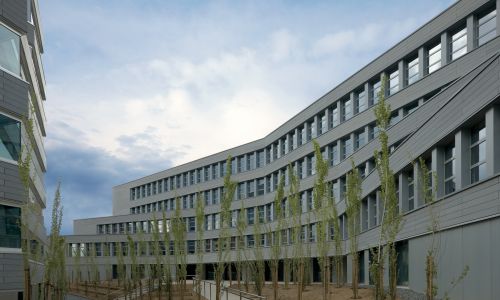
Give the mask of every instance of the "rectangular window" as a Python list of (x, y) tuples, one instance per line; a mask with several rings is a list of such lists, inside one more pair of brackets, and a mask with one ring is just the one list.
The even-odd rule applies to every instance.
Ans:
[(339, 115), (338, 104), (337, 102), (332, 109), (331, 114), (331, 121), (330, 127), (332, 128), (338, 125), (339, 125), (340, 121)]
[(247, 192), (247, 196), (248, 198), (256, 196), (255, 195), (255, 183), (252, 179), (252, 181), (248, 181), (246, 182)]
[(258, 206), (258, 219), (259, 223), (264, 223), (265, 219), (265, 206)]
[(20, 57), (20, 37), (14, 32), (1, 24), (0, 25), (0, 68), (1, 68), (15, 75), (19, 76), (21, 72)]
[(445, 190), (445, 194), (447, 194), (451, 193), (455, 191), (455, 176), (456, 172), (455, 168), (455, 146), (453, 145), (449, 145), (451, 146), (447, 146), (444, 150), (444, 178)]
[(21, 230), (20, 226), (21, 218), (21, 208), (4, 205), (0, 205), (0, 247), (11, 248), (21, 248)]
[(195, 217), (189, 217), (188, 220), (188, 230), (189, 232), (193, 232), (196, 231), (196, 226)]
[(466, 27), (452, 35), (451, 42), (451, 60), (454, 60), (458, 58), (467, 53), (467, 29)]
[(351, 155), (353, 151), (353, 149), (352, 140), (349, 138), (344, 138), (342, 141), (342, 145), (343, 149), (342, 154), (343, 152), (342, 159), (344, 159)]
[(264, 178), (259, 178), (257, 181), (257, 195), (259, 196), (264, 194)]
[(366, 143), (365, 138), (365, 136), (364, 131), (359, 132), (355, 133), (355, 149), (359, 149), (361, 147)]
[(438, 45), (434, 46), (428, 50), (428, 74), (429, 74), (435, 71), (441, 67), (441, 44), (436, 44)]
[(367, 109), (368, 106), (366, 94), (365, 90), (364, 89), (357, 93), (356, 100), (357, 98), (357, 113), (359, 113)]
[(323, 113), (320, 117), (320, 125), (319, 134), (317, 135), (325, 133), (328, 129), (327, 122), (327, 116), (324, 114)]
[(249, 248), (253, 248), (255, 244), (255, 242), (254, 235), (247, 235), (247, 247)]
[(253, 225), (254, 223), (254, 207), (249, 207), (251, 208), (247, 208), (247, 221), (248, 225)]
[(419, 59), (417, 56), (416, 58), (408, 62), (407, 71), (407, 85), (410, 85), (419, 79)]
[(390, 74), (389, 79), (389, 94), (391, 95), (399, 91), (399, 70), (396, 70)]
[(396, 264), (397, 274), (396, 279), (397, 277), (397, 285), (404, 286), (408, 286), (409, 282), (409, 252), (408, 241), (401, 241), (396, 243), (396, 247), (397, 259)]
[(217, 177), (217, 173), (218, 167), (217, 169), (217, 164), (213, 164), (211, 168), (212, 170), (212, 179), (216, 179)]
[(484, 121), (471, 130), (471, 183), (474, 183), (485, 178), (486, 176), (486, 130)]
[(345, 99), (343, 103), (343, 119), (344, 121), (349, 119), (352, 118), (353, 114), (352, 104), (352, 100), (350, 99)]
[(489, 41), (495, 37), (496, 37), (496, 10), (495, 10), (491, 12), (478, 19), (478, 35), (477, 33), (478, 41), (478, 46), (480, 46)]
[(374, 105), (378, 103), (379, 98), (379, 94), (381, 90), (381, 83), (382, 82), (378, 81), (374, 83), (373, 84), (371, 88), (371, 97), (373, 104)]
[(414, 209), (414, 187), (413, 170), (411, 170), (411, 171), (407, 173), (408, 191), (408, 211), (410, 211)]
[(265, 163), (264, 158), (265, 160), (264, 155), (264, 151), (262, 150), (263, 151), (259, 151), (257, 152), (256, 163), (256, 167), (258, 168), (262, 167)]
[(195, 254), (196, 250), (196, 244), (194, 240), (188, 240), (187, 243), (187, 249), (188, 254)]
[(339, 162), (339, 154), (338, 147), (337, 143), (333, 145), (332, 145), (328, 148), (329, 150), (329, 156), (330, 166), (333, 166), (338, 164)]

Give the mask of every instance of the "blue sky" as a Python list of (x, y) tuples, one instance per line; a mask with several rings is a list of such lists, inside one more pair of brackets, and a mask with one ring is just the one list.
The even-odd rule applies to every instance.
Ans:
[(61, 180), (64, 209), (63, 233), (71, 234), (73, 219), (111, 215), (111, 190), (113, 186), (262, 137), (300, 111), (450, 5), (452, 0), (383, 1), (213, 1), (51, 0), (40, 2), (44, 44), (44, 68), (47, 81), (47, 101), (45, 106), (48, 122), (48, 133), (46, 144), (48, 160), (47, 187), (49, 206), (44, 215), (49, 216), (56, 183)]

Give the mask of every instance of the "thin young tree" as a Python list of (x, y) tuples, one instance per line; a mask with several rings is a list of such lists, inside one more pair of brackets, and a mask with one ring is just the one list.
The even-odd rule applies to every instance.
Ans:
[(152, 239), (153, 253), (155, 260), (154, 271), (151, 277), (153, 278), (153, 287), (155, 284), (155, 282), (158, 282), (158, 298), (161, 299), (162, 295), (162, 275), (161, 277), (162, 271), (161, 272), (162, 264), (162, 250), (160, 246), (161, 241), (161, 232), (163, 228), (162, 220), (157, 220), (156, 214), (154, 213), (153, 218)]
[(328, 234), (328, 230), (332, 217), (332, 203), (328, 193), (328, 189), (329, 185), (326, 182), (326, 177), (328, 174), (328, 163), (323, 156), (319, 145), (314, 139), (313, 143), (315, 152), (316, 164), (316, 176), (313, 191), (314, 209), (317, 219), (316, 227), (317, 229), (317, 244), (318, 260), (322, 275), (323, 289), (323, 299), (325, 300), (329, 298), (330, 264), (330, 259), (328, 256), (329, 247)]
[(268, 224), (267, 229), (268, 237), (272, 237), (271, 241), (270, 263), (272, 280), (273, 284), (273, 299), (278, 300), (279, 296), (278, 276), (279, 262), (281, 258), (282, 250), (282, 242), (281, 238), (283, 227), (284, 219), (282, 210), (281, 203), (284, 198), (284, 183), (285, 179), (283, 173), (280, 178), (278, 186), (275, 195), (273, 203), (274, 211), (274, 217), (275, 224), (274, 228), (271, 224)]
[(289, 195), (288, 199), (291, 212), (292, 224), (292, 242), (294, 246), (293, 262), (294, 268), (294, 272), (297, 285), (297, 300), (302, 300), (302, 295), (304, 280), (304, 272), (305, 262), (302, 238), (304, 238), (302, 232), (302, 213), (300, 201), (299, 187), (299, 180), (290, 164), (288, 168), (289, 176), (289, 181), (290, 185), (289, 190)]
[(360, 298), (358, 291), (358, 278), (359, 274), (358, 255), (358, 237), (360, 230), (360, 222), (359, 218), (361, 202), (361, 178), (359, 174), (359, 171), (356, 167), (354, 161), (351, 160), (352, 169), (347, 175), (346, 204), (346, 209), (350, 247), (350, 251), (352, 262), (352, 290), (353, 294), (352, 298), (356, 299)]
[(26, 133), (26, 137), (23, 142), (18, 158), (18, 171), (24, 194), (23, 196), (24, 200), (21, 210), (20, 226), (21, 240), (21, 247), (23, 260), (24, 280), (24, 299), (29, 300), (32, 298), (31, 276), (31, 266), (30, 262), (31, 256), (31, 251), (30, 246), (32, 237), (31, 231), (29, 227), (28, 220), (31, 219), (31, 215), (35, 212), (35, 208), (30, 197), (30, 187), (32, 180), (31, 176), (32, 156), (32, 145), (34, 144), (33, 129), (33, 118), (24, 118), (23, 122)]
[(163, 266), (163, 275), (165, 283), (165, 288), (168, 300), (172, 300), (172, 284), (171, 265), (170, 254), (171, 256), (170, 249), (171, 240), (170, 229), (170, 220), (167, 220), (164, 210), (162, 213), (163, 239), (165, 251)]
[[(244, 265), (243, 260), (245, 249), (245, 245), (244, 241), (245, 233), (247, 227), (247, 223), (246, 216), (244, 211), (243, 201), (241, 201), (241, 207), (238, 213), (238, 217), (236, 226), (237, 230), (237, 261), (236, 265), (237, 275), (237, 281), (238, 289), (241, 289), (241, 279), (243, 271)], [(248, 292), (248, 287), (247, 290)]]
[(204, 221), (205, 217), (204, 213), (205, 209), (204, 200), (198, 191), (196, 199), (196, 227), (197, 237), (196, 246), (197, 262), (196, 269), (197, 285), (196, 287), (198, 296), (198, 300), (201, 300), (201, 282), (203, 271), (203, 245), (202, 247), (204, 232)]
[(183, 300), (185, 295), (185, 286), (187, 267), (186, 239), (186, 225), (182, 217), (181, 212), (181, 206), (180, 197), (175, 198), (176, 203), (174, 216), (172, 220), (172, 229), (174, 236), (174, 250), (176, 265), (176, 269), (177, 283), (180, 290), (180, 296), (181, 300)]
[(230, 253), (230, 248), (229, 241), (230, 237), (231, 215), (230, 207), (233, 199), (237, 183), (231, 180), (231, 156), (227, 158), (226, 171), (224, 178), (224, 184), (223, 195), (221, 203), (220, 218), (220, 226), (217, 251), (217, 261), (215, 267), (216, 299), (220, 299), (223, 278), (227, 263), (227, 259)]
[(63, 211), (61, 200), (60, 183), (58, 183), (55, 194), (52, 210), (51, 231), (49, 237), (49, 243), (45, 259), (45, 272), (44, 276), (45, 288), (45, 298), (49, 300), (49, 294), (51, 298), (59, 299), (63, 297), (66, 284), (65, 264), (64, 257), (61, 260), (61, 250), (64, 254), (64, 244), (61, 243), (62, 238), (60, 235), (62, 221)]
[(259, 210), (257, 210), (257, 217), (253, 226), (253, 231), (255, 243), (253, 250), (254, 257), (253, 269), (252, 276), (254, 277), (254, 281), (256, 293), (260, 296), (262, 295), (262, 291), (265, 280), (265, 264), (263, 254), (263, 248), (265, 245), (265, 236), (262, 229), (262, 224), (266, 217), (260, 214)]
[(332, 209), (331, 227), (333, 227), (333, 238), (335, 253), (333, 260), (335, 267), (334, 266), (336, 277), (336, 285), (339, 289), (343, 284), (342, 276), (343, 278), (342, 265), (343, 262), (342, 257), (343, 253), (342, 242), (342, 235), (340, 229), (340, 224), (337, 206), (337, 201), (335, 197), (332, 192), (331, 201)]
[(438, 244), (437, 246), (438, 239), (437, 235), (439, 231), (439, 217), (435, 209), (434, 204), (436, 197), (437, 187), (438, 186), (431, 181), (437, 182), (436, 173), (429, 170), (425, 161), (421, 156), (418, 162), (419, 170), (421, 195), (424, 199), (424, 203), (428, 205), (428, 208), (430, 220), (430, 224), (428, 229), (431, 233), (431, 243), (427, 251), (426, 260), (426, 300), (433, 300), (436, 295), (438, 290), (435, 280), (437, 273), (437, 264), (436, 259)]
[(370, 268), (375, 285), (375, 295), (376, 299), (384, 299), (384, 287), (383, 283), (384, 257), (386, 253), (389, 261), (389, 293), (390, 299), (395, 299), (396, 295), (396, 281), (397, 277), (396, 266), (397, 255), (395, 245), (395, 239), (402, 226), (402, 216), (398, 209), (398, 204), (399, 200), (397, 196), (395, 183), (394, 174), (390, 167), (389, 160), (390, 153), (389, 149), (388, 140), (387, 129), (390, 123), (391, 110), (390, 105), (385, 102), (385, 88), (387, 84), (387, 79), (384, 75), (382, 79), (381, 89), (378, 94), (379, 101), (374, 110), (376, 118), (376, 121), (379, 132), (378, 137), (380, 144), (380, 150), (375, 150), (374, 155), (377, 169), (380, 181), (380, 198), (382, 202), (382, 214), (378, 246), (375, 252), (374, 259)]

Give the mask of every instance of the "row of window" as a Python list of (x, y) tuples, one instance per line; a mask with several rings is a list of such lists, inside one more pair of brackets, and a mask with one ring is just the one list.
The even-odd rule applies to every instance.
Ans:
[[(346, 136), (327, 145), (322, 150), (323, 156), (328, 162), (331, 167), (337, 165), (367, 143), (377, 137), (378, 133), (378, 129), (374, 124), (370, 124), (362, 130), (358, 130), (351, 135)], [(289, 175), (285, 167), (267, 176), (238, 183), (236, 191), (234, 196), (234, 200), (240, 200), (260, 196), (275, 191), (282, 173), (285, 178), (285, 185), (289, 184)], [(309, 176), (315, 175), (315, 158), (314, 153), (312, 153), (291, 163), (299, 179), (303, 179)], [(175, 209), (175, 198), (163, 200), (130, 208), (131, 214), (147, 213), (161, 210), (172, 211)], [(223, 187), (217, 187), (208, 190), (202, 191), (201, 195), (206, 206), (219, 204), (224, 192)], [(192, 209), (195, 207), (196, 193), (180, 196), (182, 209)], [(334, 194), (337, 200), (341, 200), (344, 195), (340, 192), (345, 182), (344, 177), (331, 183), (337, 191)], [(372, 171), (374, 164), (370, 158), (368, 164), (362, 163), (359, 167), (360, 173), (363, 177)], [(413, 112), (419, 105), (419, 101), (414, 101), (403, 108), (402, 113), (403, 117)], [(391, 126), (401, 120), (399, 113), (395, 113), (391, 119)], [(367, 164), (371, 168), (366, 168)], [(392, 148), (396, 148), (394, 144)]]
[[(378, 79), (367, 83), (368, 90), (364, 85), (330, 106), (325, 111), (320, 113), (264, 149), (234, 158), (232, 162), (232, 174), (248, 171), (261, 167), (283, 156), (320, 135), (328, 131), (378, 102), (378, 94), (381, 89), (381, 81)], [(431, 74), (447, 62), (442, 62), (442, 44), (439, 42), (425, 47), (425, 57), (413, 56), (403, 60), (403, 69), (388, 70), (388, 77), (387, 96), (394, 94), (404, 87), (412, 84), (421, 78), (423, 74)], [(132, 188), (130, 196), (131, 200), (139, 199), (167, 191), (222, 177), (225, 172), (225, 162), (220, 162), (161, 180)], [(446, 60), (453, 61), (467, 53), (467, 30), (476, 30), (477, 43), (478, 47), (496, 37), (496, 10), (492, 10), (485, 14), (481, 14), (473, 29), (465, 27), (452, 31), (448, 46), (450, 50), (450, 56)], [(353, 141), (346, 139), (345, 154), (351, 151)], [(421, 59), (425, 59), (425, 70), (420, 69)], [(358, 145), (366, 141), (358, 139)], [(404, 75), (404, 81), (399, 80)], [(399, 83), (403, 81), (403, 86)]]

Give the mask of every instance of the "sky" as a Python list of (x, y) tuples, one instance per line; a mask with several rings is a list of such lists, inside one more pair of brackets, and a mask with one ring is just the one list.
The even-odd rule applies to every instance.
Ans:
[(50, 229), (50, 213), (56, 185), (60, 181), (64, 209), (63, 234), (73, 233), (73, 219), (112, 215), (112, 187), (183, 163), (262, 138), (452, 4), (453, 0), (319, 1), (258, 1), (66, 0), (41, 0), (40, 4), (44, 46), (43, 63), (47, 86), (45, 109), (48, 122), (45, 142), (48, 161), (46, 180), (48, 206), (45, 212), (45, 224)]

